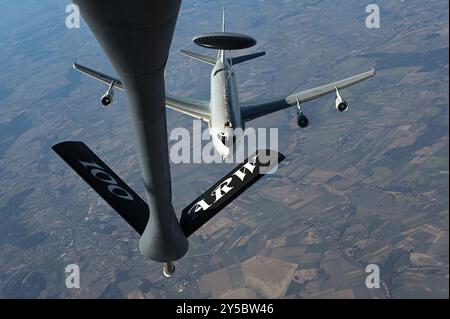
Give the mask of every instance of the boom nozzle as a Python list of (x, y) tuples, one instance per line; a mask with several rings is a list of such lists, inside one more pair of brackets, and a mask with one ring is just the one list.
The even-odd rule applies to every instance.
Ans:
[(171, 262), (166, 262), (163, 268), (163, 272), (164, 276), (168, 278), (172, 276), (175, 270), (175, 265)]

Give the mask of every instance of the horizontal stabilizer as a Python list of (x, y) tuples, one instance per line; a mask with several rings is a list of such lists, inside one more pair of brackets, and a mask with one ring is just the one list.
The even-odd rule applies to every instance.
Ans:
[(267, 53), (263, 52), (259, 52), (257, 53), (251, 54), (237, 57), (231, 58), (230, 59), (231, 64), (235, 65), (251, 60), (265, 55)]
[(266, 174), (273, 171), (281, 161), (285, 158), (282, 154), (272, 150), (259, 150), (218, 182), (212, 187), (183, 210), (180, 221), (180, 225), (186, 237), (191, 235), (229, 204)]
[(216, 60), (217, 59), (206, 56), (205, 56), (201, 54), (191, 52), (184, 50), (180, 50), (179, 52), (184, 55), (194, 59), (211, 65), (215, 65), (216, 61)]
[(149, 217), (149, 209), (147, 204), (98, 157), (82, 142), (76, 142), (68, 141), (53, 146), (53, 150), (75, 171), (79, 174), (82, 179), (87, 183), (124, 219), (141, 235), (145, 230)]

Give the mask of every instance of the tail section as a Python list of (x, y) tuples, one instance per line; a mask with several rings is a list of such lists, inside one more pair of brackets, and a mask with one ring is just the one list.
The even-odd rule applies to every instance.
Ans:
[[(180, 54), (187, 56), (191, 58), (211, 65), (215, 65), (216, 61), (216, 59), (200, 54), (184, 50), (179, 50)], [(229, 62), (233, 65), (235, 65), (254, 59), (265, 55), (267, 53), (263, 52), (259, 52), (257, 53), (252, 54), (230, 58), (229, 57)], [(223, 59), (224, 57), (224, 50), (220, 50), (218, 57), (219, 59)]]
[(200, 54), (191, 52), (184, 50), (179, 50), (180, 54), (187, 56), (194, 59), (211, 65), (215, 65), (216, 63), (216, 59)]
[[(222, 18), (222, 30), (221, 30), (224, 35), (226, 31), (225, 18), (225, 7), (223, 7)], [(218, 60), (222, 62), (222, 63), (225, 62), (225, 50), (221, 49), (218, 54)]]
[(259, 52), (257, 53), (252, 54), (236, 57), (230, 58), (229, 60), (232, 65), (236, 65), (253, 59), (263, 56), (267, 53), (263, 52)]
[(142, 235), (146, 227), (149, 217), (149, 208), (145, 201), (137, 194), (97, 156), (82, 142), (63, 142), (53, 146), (53, 150), (87, 183), (130, 225), (134, 228), (139, 235)]
[(222, 32), (226, 32), (225, 27), (226, 27), (225, 22), (225, 7), (223, 7), (222, 22)]
[(210, 49), (214, 49), (218, 50), (217, 59), (214, 59), (197, 54), (181, 50), (180, 52), (193, 58), (209, 64), (214, 64), (218, 61), (223, 62), (227, 61), (233, 64), (238, 64), (265, 55), (265, 52), (256, 53), (234, 58), (226, 58), (226, 51), (230, 51), (247, 49), (256, 45), (257, 41), (253, 38), (245, 34), (226, 32), (226, 25), (225, 8), (223, 8), (222, 21), (222, 28), (221, 32), (216, 32), (201, 34), (194, 37), (193, 42), (199, 46)]
[(218, 182), (184, 209), (180, 220), (180, 225), (186, 237), (191, 235), (210, 220), (224, 208), (249, 188), (267, 173), (275, 169), (280, 162), (284, 160), (284, 155), (275, 151), (269, 150), (263, 150), (258, 152), (236, 168)]

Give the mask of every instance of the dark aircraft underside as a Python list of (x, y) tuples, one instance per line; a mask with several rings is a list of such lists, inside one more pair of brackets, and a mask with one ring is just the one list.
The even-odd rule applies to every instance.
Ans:
[(124, 85), (129, 109), (135, 129), (136, 142), (147, 202), (150, 212), (150, 217), (139, 244), (141, 253), (146, 257), (156, 261), (167, 262), (176, 260), (184, 256), (188, 248), (188, 242), (180, 227), (172, 205), (172, 194), (167, 135), (164, 78), (164, 72), (181, 2), (180, 0), (155, 1), (137, 0), (132, 1), (114, 0), (74, 0), (75, 4), (79, 5), (82, 15), (111, 62)]

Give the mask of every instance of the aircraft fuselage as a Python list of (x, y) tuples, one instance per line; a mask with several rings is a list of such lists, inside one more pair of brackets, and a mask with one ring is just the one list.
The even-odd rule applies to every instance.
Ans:
[(211, 73), (211, 97), (210, 102), (211, 120), (210, 124), (211, 132), (211, 137), (216, 150), (224, 157), (229, 157), (232, 153), (232, 148), (235, 148), (236, 140), (234, 137), (234, 129), (242, 127), (239, 100), (238, 92), (236, 82), (235, 75), (232, 67), (225, 55), (225, 51), (220, 51), (218, 55), (217, 61)]

